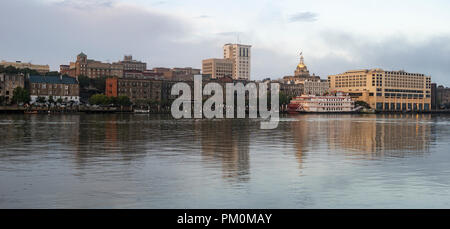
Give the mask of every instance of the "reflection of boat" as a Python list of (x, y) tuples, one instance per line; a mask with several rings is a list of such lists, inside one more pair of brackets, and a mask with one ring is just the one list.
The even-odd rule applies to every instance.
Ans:
[(288, 113), (292, 114), (301, 113), (352, 113), (357, 111), (359, 109), (355, 109), (355, 104), (350, 97), (339, 92), (336, 96), (325, 96), (305, 95), (294, 97), (291, 102), (288, 106)]
[(34, 110), (35, 111), (24, 111), (25, 114), (38, 114), (38, 111)]
[(150, 113), (150, 110), (139, 109), (135, 109), (134, 112), (135, 113)]

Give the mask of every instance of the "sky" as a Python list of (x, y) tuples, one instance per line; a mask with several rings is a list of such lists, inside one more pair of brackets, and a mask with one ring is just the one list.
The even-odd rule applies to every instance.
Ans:
[(134, 58), (148, 63), (148, 67), (188, 67), (201, 68), (202, 59), (223, 57), (222, 48), (225, 43), (239, 43), (252, 45), (251, 79), (278, 78), (288, 75), (292, 75), (299, 61), (299, 53), (303, 52), (306, 64), (311, 72), (322, 77), (355, 69), (380, 68), (387, 70), (403, 70), (431, 75), (433, 82), (450, 86), (450, 7), (450, 1), (438, 0), (423, 1), (409, 0), (386, 1), (380, 0), (345, 0), (341, 1), (325, 0), (306, 1), (296, 0), (230, 0), (224, 1), (188, 0), (0, 0), (0, 60), (30, 62), (37, 64), (49, 64), (52, 70), (59, 70), (59, 65), (74, 61), (80, 52), (86, 53), (88, 58), (108, 62), (119, 61), (126, 54), (132, 54)]

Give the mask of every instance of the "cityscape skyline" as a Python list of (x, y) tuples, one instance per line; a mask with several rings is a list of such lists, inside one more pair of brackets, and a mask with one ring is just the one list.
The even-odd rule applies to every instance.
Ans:
[[(269, 77), (273, 79), (289, 75), (298, 62), (298, 53), (301, 49), (308, 58), (307, 65), (322, 78), (352, 69), (366, 69), (381, 68), (387, 70), (406, 70), (410, 72), (421, 72), (432, 76), (433, 82), (446, 85), (450, 84), (447, 74), (450, 68), (447, 64), (450, 60), (449, 48), (450, 34), (445, 24), (449, 16), (444, 13), (448, 7), (448, 3), (428, 5), (424, 8), (420, 2), (410, 2), (408, 8), (391, 15), (399, 7), (393, 7), (383, 10), (384, 4), (371, 2), (364, 6), (351, 0), (347, 2), (356, 6), (345, 10), (346, 4), (337, 5), (331, 2), (302, 2), (297, 4), (293, 1), (273, 2), (264, 1), (256, 5), (254, 1), (247, 1), (227, 16), (219, 12), (217, 5), (234, 3), (207, 3), (203, 1), (190, 1), (189, 4), (181, 1), (135, 1), (127, 2), (115, 0), (107, 1), (87, 1), (83, 0), (61, 1), (38, 0), (26, 1), (8, 1), (3, 1), (0, 11), (2, 27), (10, 33), (5, 33), (0, 46), (0, 58), (9, 61), (19, 60), (36, 64), (49, 64), (52, 70), (58, 70), (59, 65), (70, 62), (78, 52), (88, 53), (94, 59), (109, 62), (116, 61), (125, 54), (132, 54), (137, 59), (147, 63), (151, 67), (169, 66), (201, 68), (201, 60), (216, 56), (221, 57), (221, 46), (226, 43), (240, 43), (252, 45), (253, 53), (251, 79), (258, 80)], [(20, 7), (21, 16), (11, 23), (9, 19)], [(324, 4), (330, 4), (337, 7), (319, 7)], [(361, 22), (355, 23), (354, 17)], [(361, 12), (354, 12), (357, 7)]]

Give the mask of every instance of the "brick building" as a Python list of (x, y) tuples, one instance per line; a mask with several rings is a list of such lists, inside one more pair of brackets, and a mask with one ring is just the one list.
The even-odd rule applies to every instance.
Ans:
[(450, 88), (449, 88), (441, 85), (436, 88), (436, 100), (437, 108), (450, 108)]
[(124, 96), (128, 96), (133, 103), (139, 100), (148, 100), (160, 102), (161, 100), (162, 81), (160, 80), (136, 79), (126, 78), (108, 78), (106, 81), (106, 95), (111, 97)]
[(47, 76), (29, 75), (29, 90), (32, 104), (40, 97), (44, 97), (47, 101), (51, 97), (55, 100), (61, 98), (63, 101), (68, 102), (72, 101), (75, 102), (79, 102), (79, 83), (75, 78), (66, 76)]
[(24, 88), (25, 86), (25, 76), (22, 74), (10, 74), (0, 73), (0, 97), (1, 95), (4, 99), (5, 104), (6, 103), (10, 103), (12, 98), (13, 98), (13, 93), (15, 88), (20, 87)]

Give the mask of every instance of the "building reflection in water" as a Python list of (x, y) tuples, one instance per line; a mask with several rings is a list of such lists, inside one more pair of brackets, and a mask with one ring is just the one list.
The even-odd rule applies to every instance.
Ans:
[(76, 160), (79, 166), (94, 164), (98, 163), (105, 159), (111, 160), (115, 157), (122, 163), (126, 163), (137, 159), (145, 157), (147, 148), (149, 143), (148, 139), (153, 135), (148, 135), (150, 128), (153, 129), (152, 123), (149, 123), (144, 120), (133, 118), (129, 115), (81, 115), (78, 124), (79, 131), (72, 131), (78, 140), (71, 141), (76, 147)]
[(201, 136), (202, 157), (207, 161), (211, 161), (213, 165), (217, 161), (221, 162), (221, 166), (223, 171), (223, 176), (227, 181), (245, 182), (249, 180), (250, 165), (249, 156), (250, 133), (250, 129), (248, 120), (222, 120), (218, 121), (201, 121), (200, 127), (198, 132)]
[(429, 152), (429, 146), (433, 139), (432, 130), (432, 125), (430, 125), (431, 115), (427, 114), (386, 114), (384, 115), (367, 115), (363, 116), (341, 115), (312, 115), (296, 116), (297, 122), (293, 122), (293, 134), (296, 136), (295, 143), (297, 147), (297, 155), (303, 155), (311, 146), (320, 147), (326, 141), (327, 151), (349, 155), (363, 156), (364, 159), (375, 159), (385, 157), (404, 157), (424, 154)]

